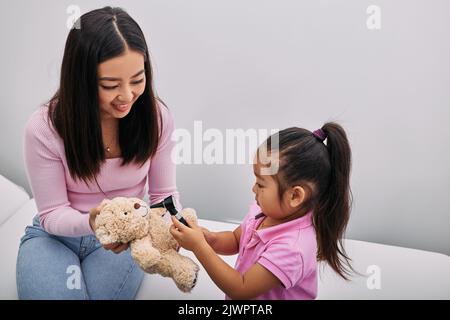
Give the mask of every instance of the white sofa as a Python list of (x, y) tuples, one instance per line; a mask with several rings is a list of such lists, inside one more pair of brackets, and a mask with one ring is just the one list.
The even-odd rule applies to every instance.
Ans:
[[(353, 260), (353, 265), (362, 275), (353, 277), (351, 281), (347, 282), (339, 278), (325, 265), (321, 265), (319, 272), (319, 290), (318, 299), (450, 299), (450, 257), (444, 254), (353, 240), (345, 240), (345, 246), (348, 254)], [(30, 224), (37, 211), (34, 200), (29, 197), (25, 190), (0, 175), (0, 202), (3, 206), (0, 215), (0, 299), (17, 299), (15, 276), (15, 266), (19, 242), (26, 225)], [(201, 268), (197, 285), (191, 293), (187, 294), (181, 292), (177, 289), (172, 280), (155, 275), (146, 275), (136, 299), (223, 299), (224, 295), (209, 278), (205, 270)], [(232, 230), (236, 225), (222, 222), (200, 219), (200, 224), (212, 230)], [(223, 257), (229, 264), (234, 265), (236, 256)], [(192, 253), (182, 250), (181, 252), (195, 259)]]

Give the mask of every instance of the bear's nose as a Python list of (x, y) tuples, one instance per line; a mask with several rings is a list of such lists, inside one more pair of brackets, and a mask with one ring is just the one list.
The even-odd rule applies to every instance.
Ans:
[(134, 209), (138, 209), (142, 206), (138, 203), (135, 203), (134, 205)]

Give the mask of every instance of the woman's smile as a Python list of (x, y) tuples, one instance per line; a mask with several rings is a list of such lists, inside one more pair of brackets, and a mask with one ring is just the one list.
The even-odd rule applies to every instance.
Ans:
[(112, 103), (111, 105), (113, 106), (116, 111), (121, 112), (128, 112), (131, 107), (132, 103), (126, 104), (120, 104)]

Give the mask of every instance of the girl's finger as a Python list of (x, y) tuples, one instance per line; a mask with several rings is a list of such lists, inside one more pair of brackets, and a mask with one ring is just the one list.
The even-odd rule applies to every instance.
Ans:
[(199, 227), (196, 220), (194, 218), (190, 217), (186, 217), (185, 219), (189, 226), (190, 227), (193, 229), (199, 229)]
[(172, 224), (169, 229), (169, 231), (174, 238), (174, 239), (178, 241), (179, 237), (181, 233), (180, 232), (176, 227), (174, 224)]
[(189, 227), (187, 227), (176, 219), (174, 216), (171, 216), (172, 221), (176, 228), (180, 230), (181, 231)]

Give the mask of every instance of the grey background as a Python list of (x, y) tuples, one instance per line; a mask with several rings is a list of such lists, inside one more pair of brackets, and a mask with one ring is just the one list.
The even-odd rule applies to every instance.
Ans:
[[(17, 1), (0, 1), (1, 70), (0, 173), (30, 191), (24, 169), (22, 150), (23, 127), (30, 114), (57, 90), (60, 65), (67, 33), (68, 4), (79, 5), (82, 13), (107, 5), (124, 7), (142, 27), (151, 50), (157, 91), (172, 111), (177, 127), (192, 131), (194, 120), (202, 120), (204, 129), (266, 129), (299, 126), (313, 131), (329, 120), (339, 121), (346, 129), (352, 144), (353, 156), (352, 188), (354, 197), (354, 206), (347, 234), (350, 238), (440, 252), (450, 254), (450, 198), (448, 194), (450, 187), (450, 125), (450, 77), (450, 1), (317, 1), (260, 1), (161, 0), (157, 1)], [(178, 166), (178, 182), (183, 205), (195, 207), (202, 218), (240, 221), (254, 197), (251, 191), (253, 179), (251, 165), (199, 165)], [(366, 9), (373, 3), (381, 8), (381, 30), (368, 30)]]

